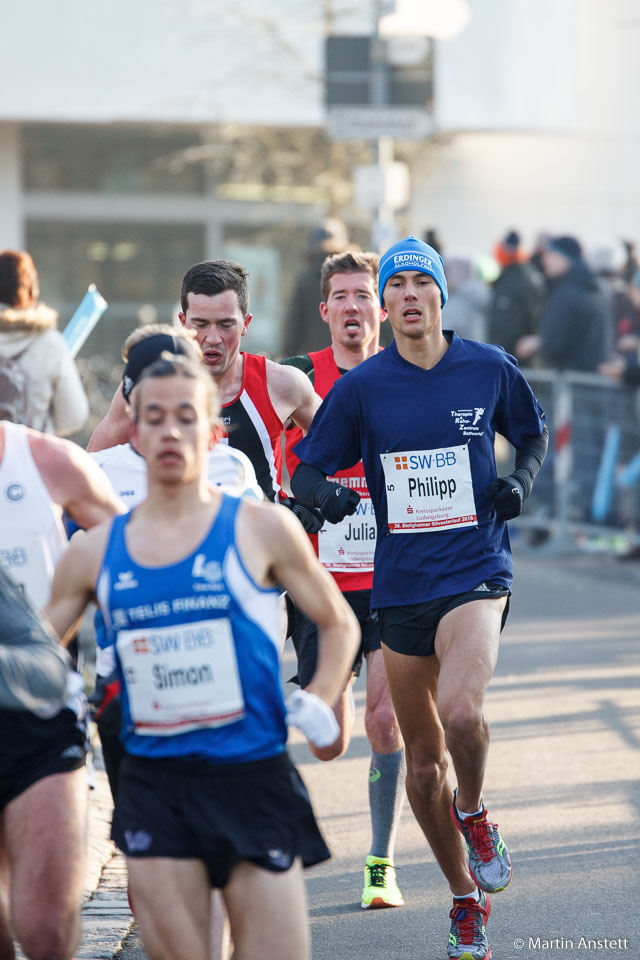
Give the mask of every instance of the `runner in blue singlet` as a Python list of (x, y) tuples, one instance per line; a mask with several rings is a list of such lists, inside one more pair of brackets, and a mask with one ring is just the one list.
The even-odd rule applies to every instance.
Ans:
[[(320, 566), (298, 522), (283, 508), (249, 499), (238, 500), (208, 486), (205, 461), (217, 412), (213, 382), (201, 365), (181, 357), (161, 359), (146, 370), (135, 390), (133, 440), (147, 462), (148, 497), (120, 522), (106, 524), (75, 538), (56, 569), (48, 617), (63, 637), (95, 591), (101, 606), (123, 686), (123, 739), (125, 750), (114, 816), (113, 837), (126, 854), (136, 915), (148, 953), (163, 960), (184, 953), (185, 941), (194, 960), (208, 960), (211, 887), (222, 889), (237, 954), (274, 960), (304, 960), (309, 954), (302, 868), (329, 856), (316, 824), (305, 789), (286, 752), (287, 722), (297, 724), (311, 741), (321, 746), (332, 743), (338, 731), (331, 705), (346, 681), (357, 648), (358, 624), (334, 583)], [(290, 590), (303, 610), (319, 624), (323, 655), (307, 690), (291, 694), (286, 709), (280, 691), (278, 662), (279, 608), (277, 583)]]

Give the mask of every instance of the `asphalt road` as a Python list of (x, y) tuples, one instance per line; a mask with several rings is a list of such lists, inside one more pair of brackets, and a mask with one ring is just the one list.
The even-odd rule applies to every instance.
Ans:
[[(487, 930), (494, 957), (503, 960), (590, 958), (636, 954), (640, 945), (640, 565), (591, 557), (566, 558), (518, 556), (512, 608), (487, 704), (493, 739), (485, 791), (487, 805), (513, 853), (514, 879), (508, 890), (495, 896)], [(300, 737), (291, 738), (291, 752), (309, 788), (334, 858), (306, 874), (314, 960), (372, 960), (421, 960), (446, 957), (450, 894), (406, 803), (400, 823), (396, 859), (405, 908), (372, 912), (359, 909), (363, 861), (369, 846), (367, 779), (369, 751), (362, 724), (364, 689), (362, 678), (356, 688), (358, 722), (346, 757), (327, 765), (314, 761)], [(124, 960), (141, 960), (144, 956), (134, 927), (119, 956)], [(287, 649), (284, 666), (285, 676), (294, 659)]]

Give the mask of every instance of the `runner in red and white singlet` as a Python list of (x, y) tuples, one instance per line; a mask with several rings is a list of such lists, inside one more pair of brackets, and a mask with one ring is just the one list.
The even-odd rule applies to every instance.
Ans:
[[(247, 333), (253, 315), (249, 314), (248, 273), (240, 264), (226, 260), (210, 260), (191, 266), (182, 281), (180, 322), (185, 328), (193, 330), (203, 354), (203, 361), (217, 385), (222, 405), (222, 418), (229, 445), (241, 450), (251, 460), (265, 497), (273, 501), (279, 497), (282, 477), (281, 437), (284, 423), (290, 418), (306, 433), (320, 402), (308, 379), (300, 372), (262, 357), (240, 351), (241, 340)], [(128, 416), (122, 390), (119, 386), (107, 416), (95, 430), (87, 449), (93, 451), (128, 442)]]

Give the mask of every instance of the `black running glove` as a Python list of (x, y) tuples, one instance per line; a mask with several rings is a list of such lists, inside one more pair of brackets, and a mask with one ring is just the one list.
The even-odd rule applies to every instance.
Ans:
[(360, 499), (359, 494), (354, 490), (326, 479), (326, 474), (319, 469), (303, 463), (299, 463), (291, 478), (291, 488), (294, 495), (299, 502), (318, 508), (324, 519), (332, 523), (338, 523), (347, 516), (354, 514)]
[(331, 523), (338, 523), (347, 516), (355, 513), (360, 497), (357, 491), (330, 481), (326, 481), (326, 490), (319, 499), (319, 508), (323, 517)]
[(525, 495), (525, 487), (522, 481), (515, 475), (509, 475), (505, 477), (497, 477), (491, 481), (485, 491), (485, 495), (493, 504), (498, 520), (507, 521), (515, 518), (520, 515)]
[(306, 506), (293, 498), (289, 498), (281, 502), (285, 506), (297, 517), (305, 531), (310, 534), (317, 534), (324, 524), (324, 518), (319, 510), (313, 507)]

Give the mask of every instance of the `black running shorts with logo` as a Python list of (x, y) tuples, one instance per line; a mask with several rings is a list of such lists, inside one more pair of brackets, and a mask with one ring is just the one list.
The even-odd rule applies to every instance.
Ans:
[(240, 861), (248, 861), (270, 872), (285, 872), (300, 857), (304, 866), (310, 866), (330, 858), (330, 853), (317, 825), (306, 788), (286, 752), (270, 758), (246, 763), (217, 765), (200, 758), (149, 759), (127, 755), (120, 766), (118, 790), (112, 826), (112, 838), (127, 857), (144, 858), (155, 857), (202, 860), (207, 867), (212, 887), (221, 888), (227, 884), (234, 866)]
[(52, 718), (44, 719), (26, 711), (0, 710), (0, 810), (38, 781), (53, 774), (66, 773), (81, 768), (85, 763), (88, 746), (86, 723), (78, 718), (73, 710), (65, 708)]
[(469, 602), (507, 597), (507, 602), (502, 613), (501, 632), (504, 627), (508, 616), (510, 591), (500, 585), (487, 581), (473, 590), (417, 604), (379, 608), (376, 612), (378, 620), (381, 642), (395, 652), (410, 656), (427, 656), (435, 654), (435, 637), (441, 619), (450, 611)]
[[(288, 682), (297, 682), (303, 689), (308, 686), (316, 670), (318, 654), (318, 629), (316, 624), (305, 616), (300, 610), (296, 608), (296, 618), (292, 638), (297, 658), (297, 674)], [(370, 590), (344, 592), (343, 596), (354, 612), (359, 622), (361, 634), (361, 643), (352, 668), (355, 675), (359, 676), (364, 655), (380, 648), (380, 639), (378, 625), (370, 610)]]

